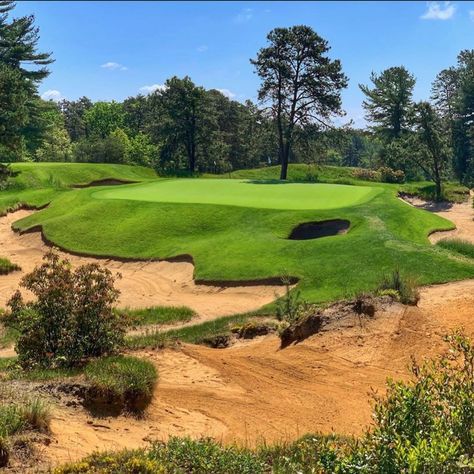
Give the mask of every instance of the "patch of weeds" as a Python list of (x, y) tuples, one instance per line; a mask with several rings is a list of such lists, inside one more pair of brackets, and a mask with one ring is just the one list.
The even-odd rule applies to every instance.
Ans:
[(402, 275), (399, 269), (395, 269), (392, 273), (383, 277), (378, 289), (378, 293), (381, 294), (388, 291), (393, 294), (397, 294), (399, 302), (409, 305), (416, 305), (419, 300), (419, 294), (416, 282), (412, 277)]

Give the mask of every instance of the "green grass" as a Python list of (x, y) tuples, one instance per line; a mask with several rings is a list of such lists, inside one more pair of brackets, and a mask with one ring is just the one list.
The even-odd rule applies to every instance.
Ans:
[(259, 315), (254, 313), (249, 313), (218, 318), (213, 320), (177, 329), (172, 329), (165, 331), (151, 331), (148, 333), (138, 335), (128, 336), (125, 343), (127, 348), (134, 350), (146, 348), (162, 348), (178, 340), (189, 343), (196, 344), (201, 344), (206, 340), (221, 335), (228, 335), (232, 326), (243, 324), (253, 317), (266, 316), (263, 314)]
[(130, 320), (131, 324), (136, 326), (157, 325), (169, 325), (187, 322), (196, 316), (196, 313), (190, 308), (183, 306), (155, 306), (153, 307), (134, 309), (127, 308), (120, 311), (126, 314)]
[(0, 438), (6, 438), (27, 430), (34, 430), (44, 432), (48, 430), (50, 419), (50, 410), (48, 406), (44, 401), (37, 397), (33, 397), (29, 398), (11, 394), (5, 399), (1, 399), (0, 412)]
[(158, 376), (157, 372), (153, 364), (143, 359), (121, 355), (102, 358), (91, 362), (86, 366), (84, 371), (86, 379), (90, 382), (93, 388), (99, 393), (110, 394), (115, 397), (126, 399), (131, 396), (140, 395), (150, 397)]
[(460, 239), (452, 238), (454, 239), (444, 239), (436, 243), (440, 247), (462, 255), (470, 258), (474, 259), (474, 244), (468, 241)]
[(142, 184), (109, 188), (91, 193), (92, 198), (102, 200), (128, 200), (149, 202), (207, 204), (248, 207), (263, 209), (305, 210), (321, 210), (334, 209), (355, 206), (368, 201), (382, 191), (378, 188), (327, 184), (288, 183), (277, 181), (254, 181), (215, 179), (172, 179), (168, 180), (160, 180)]
[(17, 265), (4, 258), (0, 258), (0, 275), (5, 275), (14, 271), (19, 270), (21, 268)]
[[(398, 267), (403, 274), (413, 276), (421, 285), (474, 277), (474, 264), (456, 258), (438, 247), (430, 244), (427, 237), (433, 230), (449, 230), (455, 227), (450, 222), (429, 212), (411, 207), (397, 199), (398, 185), (358, 182), (362, 186), (343, 186), (323, 184), (277, 184), (247, 183), (240, 180), (246, 178), (256, 181), (269, 177), (273, 179), (278, 169), (273, 167), (234, 173), (237, 179), (186, 179), (148, 180), (143, 184), (104, 188), (68, 189), (36, 189), (45, 193), (56, 192), (50, 206), (16, 223), (15, 227), (22, 231), (41, 224), (47, 238), (63, 248), (92, 255), (147, 259), (191, 255), (195, 263), (195, 276), (198, 280), (217, 281), (255, 280), (290, 275), (299, 278), (302, 298), (315, 303), (335, 300), (357, 292), (374, 290), (383, 276)], [(348, 234), (300, 242), (287, 240), (292, 228), (302, 222), (331, 219), (348, 219), (352, 226)], [(327, 180), (348, 181), (352, 170), (326, 166), (321, 173)], [(298, 178), (309, 171), (306, 165), (292, 165), (289, 177)], [(28, 202), (30, 191), (21, 191), (15, 198)], [(90, 181), (89, 168), (84, 168), (89, 176), (81, 182)], [(62, 164), (61, 177), (69, 165)], [(102, 199), (120, 195), (121, 199)], [(38, 202), (40, 195), (34, 195), (33, 201)], [(149, 201), (161, 198), (167, 202)], [(149, 199), (141, 202), (137, 197)]]
[(0, 192), (0, 215), (8, 209), (13, 209), (22, 204), (27, 204), (33, 207), (42, 207), (59, 195), (70, 190), (71, 186), (85, 184), (104, 179), (114, 179), (128, 181), (143, 181), (156, 178), (155, 172), (146, 167), (106, 164), (72, 163), (29, 163), (15, 163), (11, 166), (13, 171), (18, 172), (17, 176), (11, 180), (7, 190)]

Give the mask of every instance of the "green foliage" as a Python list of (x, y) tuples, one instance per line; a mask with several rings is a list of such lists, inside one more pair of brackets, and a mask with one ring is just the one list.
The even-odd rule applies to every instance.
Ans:
[(20, 267), (17, 265), (4, 258), (0, 258), (0, 275), (5, 275), (14, 271), (20, 270)]
[(109, 102), (97, 102), (86, 109), (83, 115), (87, 135), (94, 138), (100, 138), (105, 139), (113, 132), (118, 129), (123, 127), (124, 123), (124, 114), (122, 105), (114, 101)]
[(44, 263), (22, 279), (21, 285), (35, 295), (36, 301), (25, 303), (19, 290), (14, 294), (8, 303), (10, 310), (6, 317), (7, 324), (15, 328), (19, 334), (16, 346), (20, 364), (25, 368), (44, 367), (68, 367), (73, 366), (90, 357), (96, 357), (113, 352), (123, 341), (125, 326), (123, 319), (112, 311), (112, 305), (119, 295), (114, 286), (114, 278), (109, 270), (102, 268), (96, 264), (87, 264), (72, 270), (69, 261), (60, 259), (58, 255), (51, 252), (44, 256)]
[(419, 294), (416, 282), (412, 277), (402, 275), (398, 268), (391, 273), (391, 274), (384, 276), (379, 286), (378, 291), (383, 293), (389, 290), (395, 291), (398, 295), (399, 300), (404, 304), (415, 305), (419, 299)]
[(0, 438), (6, 438), (27, 430), (33, 430), (43, 432), (48, 432), (50, 420), (50, 410), (48, 405), (44, 401), (39, 398), (27, 398), (16, 402), (3, 402), (0, 406)]
[(381, 182), (388, 183), (396, 183), (400, 184), (405, 182), (405, 173), (401, 170), (394, 170), (388, 167), (381, 167), (378, 171), (380, 174), (380, 178)]
[(452, 251), (470, 258), (474, 258), (474, 244), (466, 240), (453, 238), (454, 239), (444, 239), (437, 242), (437, 245), (445, 249)]
[(372, 89), (365, 85), (358, 85), (366, 97), (363, 103), (366, 113), (366, 119), (374, 124), (374, 130), (389, 142), (402, 136), (402, 134), (409, 129), (412, 106), (412, 97), (415, 80), (405, 67), (392, 67), (385, 70), (380, 74), (372, 73), (370, 78), (373, 85)]
[(282, 165), (280, 179), (287, 179), (287, 169), (295, 137), (295, 130), (299, 124), (322, 123), (333, 115), (341, 115), (341, 92), (347, 85), (347, 77), (343, 74), (340, 61), (330, 59), (327, 55), (329, 48), (327, 41), (322, 38), (308, 26), (300, 25), (287, 28), (275, 28), (267, 35), (268, 45), (259, 51), (256, 59), (251, 60), (262, 82), (258, 95), (260, 100), (268, 103), (278, 129), (279, 157)]
[(129, 320), (131, 325), (137, 326), (156, 325), (165, 325), (187, 322), (198, 315), (191, 309), (184, 306), (155, 306), (146, 308), (120, 310), (120, 312), (125, 314)]
[(86, 379), (91, 385), (95, 392), (106, 396), (110, 396), (115, 400), (123, 400), (123, 404), (126, 405), (128, 400), (132, 398), (141, 397), (150, 398), (158, 377), (157, 371), (151, 362), (133, 357), (123, 356), (120, 355), (102, 358), (92, 361), (86, 366), (84, 371)]

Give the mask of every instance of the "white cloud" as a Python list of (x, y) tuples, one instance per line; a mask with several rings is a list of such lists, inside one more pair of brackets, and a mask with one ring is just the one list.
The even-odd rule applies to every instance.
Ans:
[(433, 20), (447, 20), (452, 18), (455, 12), (456, 8), (450, 1), (439, 2), (437, 1), (431, 1), (427, 3), (427, 10), (421, 17), (422, 19)]
[(238, 15), (234, 17), (234, 22), (237, 23), (245, 23), (249, 21), (253, 18), (253, 9), (249, 8), (244, 8)]
[(140, 88), (139, 91), (145, 94), (149, 94), (154, 92), (158, 90), (161, 91), (165, 90), (166, 88), (167, 87), (163, 84), (153, 84), (151, 85), (146, 85)]
[(208, 46), (206, 45), (199, 45), (201, 46), (197, 47), (197, 51), (201, 53), (206, 51), (208, 50)]
[(121, 64), (114, 62), (108, 62), (103, 64), (102, 63), (101, 68), (102, 68), (110, 70), (119, 70), (124, 71), (129, 69)]
[(223, 88), (221, 89), (215, 89), (225, 96), (230, 99), (232, 99), (236, 97), (236, 96), (237, 95), (228, 89)]
[(64, 98), (59, 90), (48, 90), (42, 94), (41, 97), (44, 100), (50, 100), (56, 102), (60, 101)]

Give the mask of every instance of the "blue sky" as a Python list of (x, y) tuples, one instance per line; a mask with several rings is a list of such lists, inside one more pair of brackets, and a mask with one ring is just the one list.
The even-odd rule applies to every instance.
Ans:
[(305, 24), (314, 28), (331, 46), (330, 56), (341, 59), (344, 71), (350, 79), (349, 88), (343, 92), (343, 104), (349, 118), (354, 119), (356, 125), (363, 125), (362, 95), (357, 84), (368, 82), (371, 71), (378, 72), (389, 66), (404, 65), (417, 77), (416, 99), (428, 98), (431, 83), (439, 70), (454, 64), (459, 50), (474, 48), (474, 2), (231, 2), (150, 2), (128, 1), (116, 2), (30, 1), (18, 2), (15, 15), (34, 13), (41, 31), (40, 48), (53, 52), (56, 62), (51, 66), (52, 74), (41, 84), (40, 93), (49, 98), (65, 97), (73, 100), (85, 94), (93, 100), (120, 100), (157, 86), (173, 75), (189, 75), (197, 84), (222, 90), (237, 100), (255, 99), (259, 81), (249, 61), (265, 43), (266, 34), (274, 27)]

